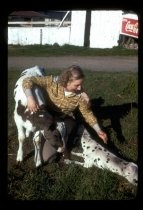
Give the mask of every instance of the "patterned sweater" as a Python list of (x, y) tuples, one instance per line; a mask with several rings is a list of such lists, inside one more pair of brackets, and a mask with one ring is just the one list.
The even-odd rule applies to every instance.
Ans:
[(53, 76), (46, 76), (44, 77), (29, 77), (24, 79), (22, 84), (24, 89), (24, 91), (29, 90), (33, 87), (34, 84), (38, 85), (42, 87), (47, 91), (50, 101), (52, 101), (55, 106), (54, 108), (58, 110), (60, 112), (69, 115), (77, 108), (78, 108), (85, 120), (89, 125), (93, 127), (97, 122), (97, 120), (93, 113), (87, 104), (87, 103), (81, 95), (82, 94), (75, 94), (75, 93), (65, 96), (64, 86), (63, 88), (59, 83), (54, 81)]

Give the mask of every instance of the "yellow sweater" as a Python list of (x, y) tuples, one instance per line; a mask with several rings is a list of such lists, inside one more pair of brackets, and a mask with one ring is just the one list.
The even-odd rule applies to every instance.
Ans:
[(36, 84), (44, 88), (48, 93), (50, 99), (56, 106), (59, 111), (65, 114), (71, 115), (70, 114), (77, 108), (78, 108), (87, 123), (91, 126), (98, 122), (97, 121), (96, 117), (93, 114), (91, 110), (88, 106), (86, 101), (82, 98), (80, 94), (74, 94), (67, 96), (65, 96), (64, 87), (63, 87), (59, 84), (58, 83), (53, 81), (53, 77), (51, 76), (46, 76), (44, 77), (29, 77), (24, 79), (22, 84), (24, 89), (24, 90), (29, 89), (31, 89), (34, 84)]

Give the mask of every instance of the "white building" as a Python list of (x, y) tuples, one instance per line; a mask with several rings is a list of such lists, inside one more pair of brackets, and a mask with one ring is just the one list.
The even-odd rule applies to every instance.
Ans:
[(118, 45), (119, 36), (120, 32), (122, 16), (123, 11), (119, 10), (95, 10), (89, 11), (84, 10), (80, 11), (71, 11), (71, 25), (66, 26), (60, 25), (56, 27), (45, 26), (47, 27), (8, 27), (8, 44), (18, 44), (22, 45), (39, 44), (52, 44), (57, 43), (60, 45), (68, 44), (78, 46), (86, 46), (92, 48), (111, 48)]
[[(118, 46), (118, 43), (120, 31), (122, 17), (122, 13), (124, 13), (120, 10), (114, 11), (107, 10), (103, 11), (102, 10), (98, 11), (91, 11), (91, 23), (89, 37), (89, 47), (94, 48), (111, 48), (115, 46)], [(85, 41), (84, 39), (85, 31), (86, 11), (72, 11), (71, 25), (71, 29), (70, 44), (74, 45), (83, 46)]]

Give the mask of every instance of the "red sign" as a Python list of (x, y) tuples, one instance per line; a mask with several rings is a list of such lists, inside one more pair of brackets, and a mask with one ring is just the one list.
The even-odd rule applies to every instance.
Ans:
[(127, 18), (123, 18), (122, 23), (121, 34), (123, 34), (133, 37), (138, 38), (138, 20)]

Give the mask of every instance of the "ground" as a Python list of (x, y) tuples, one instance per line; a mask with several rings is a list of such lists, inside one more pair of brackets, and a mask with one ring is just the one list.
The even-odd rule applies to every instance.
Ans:
[(32, 67), (36, 65), (38, 65), (47, 69), (60, 69), (62, 70), (68, 67), (73, 64), (78, 65), (84, 70), (85, 69), (96, 71), (104, 71), (111, 72), (109, 71), (119, 72), (124, 71), (137, 72), (138, 70), (138, 56), (68, 56), (48, 57), (24, 57), (22, 56), (18, 57), (14, 57), (12, 56), (8, 58), (8, 69), (10, 68), (14, 68), (16, 67), (18, 69), (23, 70), (26, 68)]

